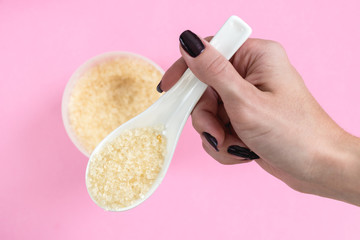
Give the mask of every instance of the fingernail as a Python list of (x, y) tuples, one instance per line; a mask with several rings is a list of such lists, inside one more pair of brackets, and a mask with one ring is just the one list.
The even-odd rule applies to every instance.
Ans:
[(189, 30), (185, 30), (180, 36), (179, 40), (183, 49), (192, 57), (194, 58), (201, 54), (205, 48), (204, 44), (202, 42), (198, 36)]
[(160, 84), (161, 86), (161, 81), (160, 81), (156, 88), (156, 90), (160, 93), (164, 92), (163, 91), (163, 89), (162, 91)]
[(218, 152), (219, 152), (218, 148), (217, 147), (218, 143), (215, 137), (214, 137), (208, 133), (206, 132), (201, 133), (203, 134), (203, 135), (212, 147)]
[(257, 159), (260, 157), (255, 153), (250, 150), (251, 149), (245, 148), (237, 145), (233, 145), (228, 147), (227, 152), (230, 154), (240, 157), (253, 160), (253, 159)]

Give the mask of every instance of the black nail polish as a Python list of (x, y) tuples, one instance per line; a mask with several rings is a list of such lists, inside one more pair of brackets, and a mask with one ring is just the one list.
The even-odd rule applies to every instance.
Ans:
[(255, 159), (259, 159), (260, 157), (255, 153), (251, 151), (250, 154), (249, 159), (254, 160)]
[(206, 132), (201, 133), (203, 134), (203, 135), (212, 147), (218, 152), (219, 152), (218, 148), (217, 147), (218, 143), (215, 137), (214, 137), (208, 133)]
[(189, 30), (186, 30), (181, 34), (179, 39), (182, 47), (190, 56), (195, 58), (196, 57), (202, 53), (205, 48), (204, 44), (202, 42), (198, 36)]
[(237, 145), (233, 145), (228, 147), (227, 152), (230, 154), (240, 157), (253, 160), (253, 159), (257, 159), (260, 157), (255, 153), (250, 150), (251, 149), (245, 148)]
[(160, 93), (164, 92), (163, 91), (160, 86), (161, 85), (161, 81), (160, 81), (156, 88), (156, 90)]

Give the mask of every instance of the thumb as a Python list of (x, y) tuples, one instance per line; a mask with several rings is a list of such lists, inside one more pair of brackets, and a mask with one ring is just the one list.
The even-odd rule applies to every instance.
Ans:
[(251, 97), (249, 93), (254, 91), (255, 87), (241, 77), (240, 75), (228, 60), (221, 54), (209, 43), (205, 40), (201, 39), (195, 34), (188, 29), (181, 34), (179, 39), (181, 47), (180, 50), (183, 58), (187, 65), (198, 79), (215, 89), (222, 99), (223, 103), (227, 103), (235, 101), (247, 100), (248, 101)]

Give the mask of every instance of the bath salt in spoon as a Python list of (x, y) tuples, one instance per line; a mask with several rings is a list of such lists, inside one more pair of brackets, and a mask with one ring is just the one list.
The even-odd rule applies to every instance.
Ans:
[[(130, 209), (138, 205), (152, 195), (163, 179), (171, 161), (176, 145), (185, 123), (194, 107), (208, 86), (196, 78), (188, 68), (177, 83), (146, 110), (134, 118), (123, 124), (106, 137), (95, 149), (91, 155), (86, 169), (86, 184), (88, 192), (94, 202), (105, 210), (114, 211), (122, 211)], [(250, 35), (252, 30), (246, 23), (236, 16), (231, 16), (220, 29), (210, 42), (225, 58), (230, 59), (232, 56), (247, 39)]]

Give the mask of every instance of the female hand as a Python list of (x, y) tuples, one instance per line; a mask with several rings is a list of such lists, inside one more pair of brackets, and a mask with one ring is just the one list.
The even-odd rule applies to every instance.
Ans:
[(182, 58), (175, 62), (165, 74), (157, 89), (166, 91), (172, 87), (188, 66), (198, 78), (209, 86), (192, 112), (192, 124), (203, 140), (203, 147), (207, 153), (222, 164), (230, 164), (245, 163), (254, 160), (265, 170), (298, 191), (320, 195), (360, 205), (360, 144), (358, 139), (345, 132), (329, 117), (312, 96), (306, 87), (300, 75), (291, 64), (282, 46), (276, 42), (257, 39), (249, 39), (244, 44), (235, 54), (229, 62), (205, 40), (199, 38), (190, 31), (185, 31), (180, 37)]

